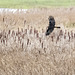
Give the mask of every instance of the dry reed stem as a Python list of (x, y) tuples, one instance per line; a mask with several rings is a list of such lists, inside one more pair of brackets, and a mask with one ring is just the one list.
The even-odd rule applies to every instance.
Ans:
[[(48, 37), (48, 38), (42, 34), (46, 33), (44, 32), (46, 31), (42, 31), (40, 34), (35, 28), (35, 32), (31, 27), (31, 29), (27, 30), (29, 29), (23, 29), (16, 31), (12, 31), (8, 30), (7, 33), (4, 29), (4, 31), (1, 31), (0, 46), (1, 44), (2, 48), (0, 47), (2, 50), (0, 52), (2, 51), (2, 53), (9, 54), (5, 57), (7, 58), (3, 57), (2, 58), (0, 61), (3, 65), (3, 66), (1, 65), (2, 69), (4, 66), (5, 73), (9, 75), (9, 69), (8, 71), (9, 67), (13, 75), (14, 74), (21, 74), (23, 75), (25, 73), (30, 74), (34, 74), (32, 75), (37, 74), (37, 75), (40, 74), (47, 74), (45, 75), (53, 74), (53, 75), (57, 74), (58, 75), (63, 74), (67, 75), (65, 74), (74, 74), (74, 61), (73, 56), (75, 55), (74, 52), (75, 46), (73, 46), (75, 43), (75, 38), (73, 38), (70, 38), (74, 36), (75, 37), (75, 33), (74, 32), (67, 32), (63, 33), (63, 32), (61, 29), (58, 33), (58, 36), (56, 32), (54, 32), (49, 36)], [(4, 64), (4, 63), (9, 64), (8, 67), (5, 65)], [(1, 71), (0, 69), (1, 72), (0, 73), (4, 73), (0, 67)], [(63, 44), (63, 40), (62, 39), (64, 39), (64, 43)], [(64, 37), (61, 38), (61, 37), (62, 36)], [(13, 69), (13, 70), (11, 69), (12, 67)], [(38, 36), (41, 35), (43, 36)], [(67, 47), (66, 45), (67, 42)], [(19, 71), (20, 68), (20, 73)], [(34, 69), (36, 70), (31, 70)], [(69, 34), (71, 33), (71, 35)], [(35, 35), (36, 33), (36, 37)], [(61, 39), (61, 41), (59, 40)], [(46, 71), (47, 69), (47, 73)], [(28, 33), (29, 32), (31, 33)], [(35, 33), (32, 33), (33, 32)], [(31, 36), (32, 35), (34, 36)]]

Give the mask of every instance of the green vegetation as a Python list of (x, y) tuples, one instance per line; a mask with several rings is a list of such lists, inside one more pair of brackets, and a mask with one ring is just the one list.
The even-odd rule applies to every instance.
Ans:
[(0, 8), (28, 8), (41, 7), (53, 7), (64, 6), (62, 7), (74, 6), (75, 4), (75, 0), (0, 0)]

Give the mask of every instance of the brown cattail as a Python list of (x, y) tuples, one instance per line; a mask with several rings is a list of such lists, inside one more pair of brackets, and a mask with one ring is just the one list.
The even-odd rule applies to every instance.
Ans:
[(4, 16), (3, 18), (3, 23), (4, 21)]
[(20, 41), (20, 36), (18, 36), (18, 41)]
[(42, 51), (39, 51), (39, 55), (41, 52)]
[(22, 36), (23, 40), (24, 38), (24, 33)]
[(53, 37), (55, 37), (55, 33), (53, 31)]
[(28, 26), (28, 31), (29, 29), (29, 24)]
[(3, 44), (5, 44), (5, 40), (3, 38)]
[(32, 34), (32, 30), (31, 28), (29, 33)]
[(36, 32), (35, 27), (34, 29), (34, 35)]
[(40, 44), (41, 42), (41, 38), (39, 38)]
[(18, 27), (18, 34), (20, 30), (19, 29)]
[(42, 33), (44, 33), (44, 29), (42, 29)]
[(1, 42), (2, 44), (2, 40), (1, 38)]
[(59, 36), (57, 36), (56, 44), (59, 40)]
[(15, 43), (16, 41), (16, 35), (14, 41)]
[(43, 47), (43, 41), (42, 43), (42, 49)]
[(71, 36), (73, 40), (73, 32), (71, 30)]
[(70, 33), (68, 32), (69, 42), (70, 40)]
[(44, 52), (46, 53), (46, 48), (44, 48)]
[(39, 36), (38, 32), (36, 35), (37, 39)]
[(22, 48), (23, 50), (24, 43), (22, 43)]
[(0, 33), (0, 40), (2, 36), (2, 33)]
[(9, 29), (8, 34), (10, 34), (11, 30), (10, 31)]
[(65, 36), (67, 32), (67, 31), (66, 29), (65, 32)]
[(34, 27), (34, 36), (37, 32), (38, 34), (38, 29), (37, 31)]
[(68, 31), (68, 36), (70, 36), (70, 33)]
[(15, 34), (14, 29), (12, 32), (12, 36), (16, 35)]
[(64, 35), (63, 34), (63, 31), (61, 29), (59, 35), (60, 36)]
[(69, 42), (70, 40), (70, 35), (69, 37)]
[(26, 21), (25, 19), (24, 22), (24, 26), (26, 22)]
[(23, 28), (21, 28), (21, 32), (23, 32)]
[(5, 45), (7, 46), (7, 38), (5, 41)]
[(66, 35), (64, 35), (64, 39), (66, 39)]
[(5, 28), (2, 33), (3, 34), (5, 34)]
[(27, 46), (29, 43), (29, 39), (27, 39)]
[(25, 34), (27, 34), (27, 29), (24, 30)]
[(75, 37), (75, 32), (74, 34), (74, 39)]
[(20, 38), (20, 45), (22, 41), (21, 40)]
[(16, 36), (18, 36), (18, 33), (16, 31)]

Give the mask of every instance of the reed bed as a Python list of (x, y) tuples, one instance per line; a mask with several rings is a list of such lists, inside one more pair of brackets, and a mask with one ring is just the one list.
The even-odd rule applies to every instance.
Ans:
[[(67, 20), (70, 19), (74, 26), (74, 10), (72, 7), (71, 11), (71, 13), (69, 9), (61, 10), (59, 8), (57, 12), (57, 8), (55, 11), (50, 10), (48, 11), (44, 9), (36, 11), (33, 10), (32, 12), (30, 9), (30, 13), (28, 10), (28, 13), (18, 13), (18, 10), (17, 12), (12, 14), (13, 13), (3, 12), (5, 13), (0, 13), (0, 48), (0, 75), (75, 75), (75, 31), (73, 30), (64, 29), (64, 27), (62, 27), (61, 28), (62, 24), (65, 25), (65, 22), (66, 22), (70, 20)], [(56, 25), (60, 25), (61, 29), (55, 29), (49, 36), (45, 36), (45, 33), (46, 29), (45, 29), (48, 24), (48, 17), (49, 15), (53, 15), (58, 17), (55, 17), (57, 23), (56, 24)], [(64, 18), (64, 14), (65, 16), (67, 18), (64, 19)], [(66, 20), (64, 22), (61, 20)], [(62, 11), (62, 14), (58, 14), (61, 13)], [(42, 17), (42, 21), (41, 19)], [(61, 18), (58, 18), (59, 17)]]
[(28, 26), (28, 28), (23, 28), (19, 29), (19, 27), (16, 31), (14, 30), (7, 30), (9, 31), (4, 30), (0, 31), (0, 57), (1, 55), (0, 60), (1, 58), (0, 63), (0, 75), (61, 75), (59, 74), (64, 75), (74, 75), (75, 73), (75, 59), (74, 61), (75, 57), (75, 32), (73, 31), (64, 30), (64, 31), (60, 29), (61, 30), (55, 30), (50, 34), (52, 35), (46, 36), (45, 35), (45, 31), (43, 28), (40, 32), (35, 28)]
[(43, 28), (40, 33), (36, 28), (29, 27), (31, 28), (26, 29), (28, 28), (24, 29), (26, 28), (22, 28), (20, 29), (18, 28), (15, 32), (14, 30), (10, 30), (6, 31), (7, 30), (0, 31), (0, 45), (1, 47), (5, 47), (9, 48), (13, 47), (13, 44), (16, 48), (17, 45), (23, 49), (23, 50), (30, 51), (34, 49), (35, 48), (39, 48), (40, 50), (43, 49), (43, 52), (45, 48), (47, 52), (49, 49), (49, 53), (52, 49), (53, 51), (53, 48), (57, 48), (61, 50), (62, 51), (65, 47), (68, 51), (68, 49), (75, 49), (75, 35), (74, 31), (68, 31), (66, 30), (64, 31), (60, 29), (59, 31), (55, 32), (55, 30), (52, 34), (51, 32), (51, 35), (47, 36), (45, 36), (45, 31)]

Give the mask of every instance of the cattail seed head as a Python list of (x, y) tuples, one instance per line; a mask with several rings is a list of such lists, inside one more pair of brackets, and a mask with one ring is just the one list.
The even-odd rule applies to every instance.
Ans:
[(27, 29), (26, 28), (24, 32), (25, 32), (26, 35), (27, 33)]
[(8, 34), (10, 34), (11, 30), (10, 31), (9, 29)]
[(23, 50), (24, 43), (22, 43), (22, 48)]
[(21, 32), (23, 32), (23, 28), (21, 28)]
[(2, 33), (0, 33), (0, 40), (2, 36)]
[(29, 33), (32, 34), (32, 30), (31, 28)]
[(69, 37), (69, 43), (70, 41), (70, 35)]
[(43, 41), (42, 43), (42, 49), (43, 47)]
[(24, 38), (24, 33), (22, 36), (23, 40)]
[(63, 31), (61, 30), (60, 29), (59, 36), (62, 36), (63, 35)]
[(57, 36), (57, 41), (59, 41), (59, 36)]
[(37, 31), (34, 27), (34, 36), (37, 32), (38, 34), (38, 29)]
[(26, 22), (26, 21), (25, 19), (24, 22), (24, 26)]
[(75, 32), (74, 34), (74, 39), (75, 37)]
[(73, 32), (71, 30), (71, 36), (73, 40)]
[(41, 38), (39, 38), (40, 44), (41, 42)]
[(66, 39), (66, 35), (64, 35), (64, 39)]
[(19, 27), (18, 29), (18, 34), (19, 32)]
[(44, 29), (42, 29), (42, 33), (44, 33)]
[(37, 39), (39, 36), (38, 32), (36, 35)]
[(52, 41), (53, 43), (53, 36), (51, 36)]
[(29, 39), (27, 39), (27, 46), (29, 43)]

